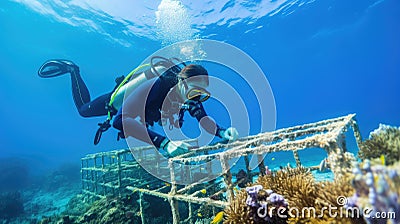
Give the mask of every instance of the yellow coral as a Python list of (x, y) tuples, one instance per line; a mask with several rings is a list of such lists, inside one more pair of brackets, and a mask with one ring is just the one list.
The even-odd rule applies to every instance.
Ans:
[[(321, 208), (328, 206), (341, 207), (337, 201), (338, 196), (350, 197), (354, 192), (350, 180), (354, 177), (348, 174), (341, 177), (332, 182), (327, 181), (323, 182), (316, 182), (309, 170), (303, 167), (297, 168), (286, 168), (275, 173), (259, 177), (256, 183), (263, 186), (263, 189), (270, 189), (277, 193), (282, 195), (287, 201), (289, 205), (289, 209), (295, 209), (300, 211), (304, 208), (312, 207), (317, 211), (316, 215), (320, 215)], [(236, 196), (234, 201), (225, 209), (226, 217), (225, 223), (255, 223), (251, 209), (246, 203), (247, 193), (243, 188)], [(330, 217), (326, 209), (322, 217), (314, 218), (313, 216), (307, 217), (295, 217), (289, 218), (288, 223), (319, 223), (323, 224), (334, 223), (364, 223), (363, 220), (358, 220), (347, 218)], [(260, 193), (259, 198), (263, 197)]]
[(247, 193), (244, 188), (235, 195), (235, 200), (233, 200), (229, 206), (225, 209), (226, 219), (225, 217), (224, 223), (231, 224), (243, 223), (244, 224), (253, 224), (254, 222), (253, 217), (252, 219), (250, 207), (246, 206)]

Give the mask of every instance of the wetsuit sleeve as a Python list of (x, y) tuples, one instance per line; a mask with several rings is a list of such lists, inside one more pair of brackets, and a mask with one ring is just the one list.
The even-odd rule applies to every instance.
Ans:
[(189, 109), (188, 110), (191, 116), (196, 118), (199, 122), (204, 116), (205, 118), (207, 115), (202, 104), (203, 103), (197, 103), (192, 101), (188, 103), (189, 107)]
[(209, 117), (208, 117), (206, 112), (201, 102), (188, 102), (189, 108), (188, 110), (191, 116), (196, 118), (200, 123), (203, 128), (209, 133), (214, 135), (218, 137), (222, 137), (220, 135), (221, 131), (226, 129), (221, 127), (217, 124)]

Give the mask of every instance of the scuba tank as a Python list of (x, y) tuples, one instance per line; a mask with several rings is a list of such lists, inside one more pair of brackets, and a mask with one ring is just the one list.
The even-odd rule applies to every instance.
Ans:
[[(124, 100), (124, 96), (127, 96), (139, 86), (148, 80), (152, 79), (156, 77), (160, 77), (166, 70), (171, 69), (176, 70), (176, 64), (172, 61), (174, 60), (185, 66), (187, 65), (178, 58), (173, 58), (169, 59), (159, 56), (153, 56), (151, 59), (150, 64), (146, 64), (138, 67), (150, 66), (150, 68), (138, 74), (130, 73), (122, 83), (116, 89), (113, 93), (110, 101), (109, 106), (112, 106), (115, 110), (119, 110), (122, 106)], [(180, 68), (173, 72), (180, 73)], [(155, 63), (153, 62), (157, 59), (160, 60)]]
[(150, 69), (137, 75), (136, 75), (124, 85), (119, 88), (118, 88), (111, 94), (114, 98), (112, 102), (110, 102), (109, 106), (112, 106), (115, 110), (119, 110), (122, 106), (125, 94), (127, 96), (139, 86), (146, 81), (156, 77), (156, 75), (154, 75), (150, 70), (152, 69)]

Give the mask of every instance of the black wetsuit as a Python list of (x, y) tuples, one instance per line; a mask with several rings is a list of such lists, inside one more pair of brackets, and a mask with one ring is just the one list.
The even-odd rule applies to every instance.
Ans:
[[(145, 119), (146, 127), (152, 126), (161, 120), (161, 110), (163, 103), (169, 92), (172, 87), (176, 85), (178, 81), (175, 77), (176, 75), (169, 71), (166, 71), (156, 80), (151, 88), (148, 96), (146, 100), (145, 109)], [(207, 115), (201, 102), (191, 101), (187, 103), (188, 107), (179, 111), (179, 128), (183, 123), (183, 116), (185, 111), (188, 111), (192, 117), (194, 117), (199, 121)], [(148, 134), (154, 146), (159, 147), (161, 143), (166, 137), (163, 136), (147, 128)], [(123, 132), (122, 111), (122, 107), (114, 118), (113, 127)], [(218, 134), (221, 129), (216, 123), (216, 131), (215, 135), (220, 137)]]
[[(81, 77), (77, 65), (75, 69), (71, 74), (73, 99), (80, 115), (84, 117), (103, 116), (107, 115), (109, 110), (108, 106), (111, 96), (115, 89), (109, 93), (100, 96), (93, 100), (92, 101), (87, 87)], [(178, 80), (176, 76), (176, 71), (174, 72), (170, 68), (159, 77), (157, 79), (151, 89), (145, 105), (145, 119), (146, 127), (152, 126), (156, 123), (160, 121), (161, 117), (161, 113), (160, 113), (162, 105), (170, 89), (178, 83)], [(185, 111), (189, 111), (190, 115), (199, 121), (207, 115), (201, 102), (192, 101), (187, 103), (188, 107), (179, 111), (179, 126), (181, 126), (183, 122), (183, 116)], [(117, 114), (115, 108), (112, 114), (116, 114), (113, 123), (113, 127), (121, 131), (119, 136), (124, 137), (123, 134), (122, 110), (122, 106)], [(156, 147), (160, 147), (161, 142), (165, 139), (165, 137), (147, 128), (148, 133), (151, 140)], [(216, 129), (214, 134), (219, 137), (220, 130), (224, 130), (216, 124)], [(116, 88), (122, 80), (120, 77), (120, 80), (116, 80), (117, 83)]]
[[(78, 111), (81, 116), (85, 117), (104, 116), (108, 114), (108, 105), (112, 94), (116, 88), (123, 80), (123, 76), (116, 79), (116, 85), (114, 89), (110, 92), (102, 95), (92, 100), (91, 99), (89, 91), (86, 85), (80, 76), (79, 67), (75, 66), (74, 70), (71, 73), (72, 93), (74, 102)], [(114, 110), (114, 115), (116, 112)]]

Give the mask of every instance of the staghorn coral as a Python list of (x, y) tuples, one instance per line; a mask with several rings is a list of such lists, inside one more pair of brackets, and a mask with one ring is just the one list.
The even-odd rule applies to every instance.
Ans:
[(238, 194), (236, 198), (232, 203), (227, 209), (225, 209), (226, 218), (224, 223), (236, 224), (237, 223), (258, 223), (273, 224), (286, 223), (286, 219), (281, 218), (277, 214), (278, 210), (282, 207), (287, 208), (288, 204), (282, 195), (275, 193), (271, 189), (264, 190), (261, 185), (256, 185), (251, 187), (247, 187), (245, 191), (242, 189)]
[(367, 159), (372, 160), (370, 159), (378, 158), (382, 155), (385, 155), (386, 165), (391, 165), (397, 161), (400, 161), (400, 128), (380, 124), (379, 128), (370, 133), (369, 139), (368, 139), (360, 144), (360, 149), (358, 155), (362, 160)]
[(351, 184), (351, 181), (354, 175), (348, 174), (341, 177), (342, 178), (338, 178), (333, 182), (329, 181), (319, 182), (316, 186), (316, 192), (318, 192), (315, 199), (315, 203), (313, 207), (318, 211), (317, 215), (322, 217), (321, 219), (317, 218), (309, 218), (312, 223), (350, 223), (355, 223), (359, 224), (366, 223), (358, 217), (347, 217), (347, 215), (344, 207), (340, 200), (341, 198), (345, 198), (351, 195), (355, 192)]
[(279, 194), (283, 195), (289, 202), (289, 206), (294, 206), (299, 207), (310, 206), (314, 203), (312, 199), (315, 197), (316, 192), (311, 189), (315, 189), (315, 182), (311, 173), (308, 169), (303, 167), (293, 168), (286, 167), (278, 172), (263, 176), (258, 178), (257, 183), (261, 185), (266, 189), (270, 189)]
[[(293, 168), (288, 167), (271, 174), (259, 177), (255, 184), (261, 185), (263, 189), (268, 189), (282, 196), (288, 204), (287, 210), (296, 212), (289, 214), (290, 219), (275, 219), (273, 223), (325, 223), (366, 223), (362, 220), (346, 218), (330, 217), (328, 210), (323, 210), (322, 207), (333, 206), (341, 210), (342, 206), (338, 204), (337, 199), (340, 196), (349, 197), (355, 192), (349, 180), (353, 179), (351, 175), (344, 175), (332, 182), (327, 181), (323, 182), (316, 182), (309, 170), (303, 167)], [(269, 223), (256, 218), (256, 213), (250, 208), (255, 204), (254, 197), (242, 190), (235, 195), (235, 200), (225, 209), (226, 217), (225, 223)], [(302, 212), (303, 208), (315, 208), (317, 218), (307, 212), (303, 217), (301, 213), (297, 216), (296, 211)], [(265, 200), (264, 191), (259, 190), (257, 199), (260, 201)], [(261, 189), (261, 187), (256, 187), (257, 189)], [(324, 212), (322, 215), (320, 211)], [(291, 215), (295, 215), (293, 218)]]
[(341, 196), (345, 196), (352, 195), (355, 191), (352, 186), (351, 183), (353, 176), (349, 174), (350, 175), (344, 176), (344, 177), (333, 182), (329, 181), (326, 181), (320, 182), (316, 185), (316, 189), (315, 189), (318, 193), (316, 199), (315, 204), (321, 206), (321, 207), (330, 205), (333, 206), (340, 207), (339, 203), (338, 202), (338, 197)]
[(225, 217), (224, 223), (231, 224), (241, 223), (246, 224), (252, 224), (256, 223), (253, 217), (252, 211), (250, 207), (246, 204), (247, 197), (247, 193), (245, 189), (242, 189), (235, 194), (235, 198), (231, 203), (224, 211), (226, 216)]

